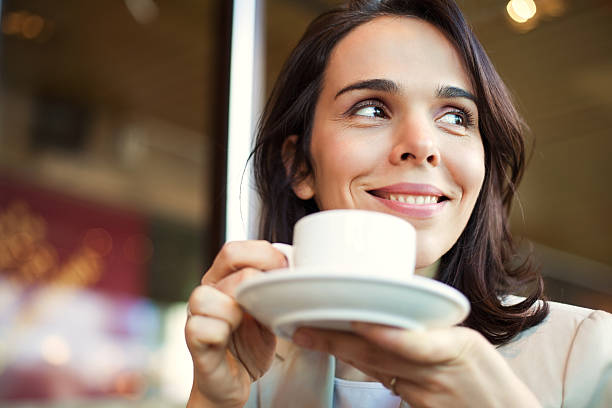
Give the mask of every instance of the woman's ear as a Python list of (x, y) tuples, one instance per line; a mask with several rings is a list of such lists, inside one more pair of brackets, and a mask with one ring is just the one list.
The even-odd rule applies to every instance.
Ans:
[[(290, 135), (284, 142), (282, 148), (281, 155), (287, 176), (287, 177), (292, 178), (292, 173), (291, 169), (294, 163), (296, 149), (296, 145), (298, 137), (297, 135)], [(292, 188), (297, 197), (303, 200), (307, 200), (314, 197), (314, 182), (312, 174), (309, 171), (308, 174), (303, 177), (299, 177), (299, 181), (292, 181)], [(298, 176), (308, 173), (304, 165), (303, 162), (298, 170)]]

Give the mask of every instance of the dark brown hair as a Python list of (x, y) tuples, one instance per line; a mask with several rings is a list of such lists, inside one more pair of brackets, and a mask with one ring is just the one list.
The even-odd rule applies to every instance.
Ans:
[[(476, 95), (479, 115), (479, 128), (485, 152), (485, 178), (480, 194), (468, 223), (455, 245), (442, 257), (437, 279), (460, 290), (470, 301), (472, 310), (464, 325), (478, 331), (494, 344), (504, 344), (521, 331), (542, 321), (549, 311), (545, 302), (533, 307), (543, 293), (542, 279), (529, 262), (516, 267), (509, 265), (515, 251), (508, 225), (510, 206), (525, 166), (524, 126), (507, 90), (481, 45), (465, 21), (457, 5), (451, 0), (354, 0), (344, 7), (325, 13), (313, 21), (283, 67), (262, 116), (253, 153), (255, 179), (262, 202), (261, 238), (278, 242), (290, 242), (294, 223), (305, 215), (319, 210), (313, 199), (304, 201), (293, 193), (292, 184), (312, 171), (310, 145), (314, 113), (329, 56), (336, 44), (354, 28), (379, 16), (412, 16), (426, 21), (438, 28), (453, 43), (462, 59)], [(298, 135), (290, 177), (286, 173), (281, 154), (282, 146), (289, 135)], [(511, 306), (502, 305), (501, 297), (519, 290), (530, 292), (522, 302)]]

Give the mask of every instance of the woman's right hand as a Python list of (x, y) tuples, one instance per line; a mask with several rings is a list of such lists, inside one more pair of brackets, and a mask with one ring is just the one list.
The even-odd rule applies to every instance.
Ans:
[(276, 339), (274, 334), (241, 309), (234, 297), (237, 286), (245, 280), (268, 270), (286, 267), (287, 262), (283, 254), (266, 241), (242, 241), (226, 243), (216, 257), (212, 265), (202, 279), (201, 284), (192, 293), (189, 300), (189, 315), (185, 328), (186, 341), (191, 354), (194, 366), (194, 381), (187, 407), (242, 407), (248, 399), (251, 383), (261, 377), (269, 368), (274, 358)]

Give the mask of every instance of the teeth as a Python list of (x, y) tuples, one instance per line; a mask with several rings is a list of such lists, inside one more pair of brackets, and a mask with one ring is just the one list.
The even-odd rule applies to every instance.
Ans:
[(425, 204), (430, 204), (438, 202), (438, 197), (436, 196), (411, 195), (397, 194), (390, 194), (388, 197), (389, 200), (403, 203), (420, 205)]

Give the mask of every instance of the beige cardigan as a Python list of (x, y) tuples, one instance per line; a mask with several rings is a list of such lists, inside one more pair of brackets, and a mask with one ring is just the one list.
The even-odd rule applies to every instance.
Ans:
[[(545, 408), (572, 407), (612, 407), (612, 314), (549, 301), (550, 313), (542, 323), (523, 332), (509, 343), (501, 346), (498, 350), (518, 376), (532, 391)], [(331, 408), (333, 403), (333, 383), (335, 363), (332, 357), (318, 353), (301, 350), (289, 343), (280, 342), (276, 362), (266, 375), (253, 385), (251, 394), (246, 406), (250, 408), (287, 407), (320, 407)]]
[(530, 388), (544, 407), (612, 407), (612, 315), (602, 311), (597, 311), (549, 301), (550, 314), (542, 323), (523, 332), (512, 341), (498, 349), (519, 378)]

